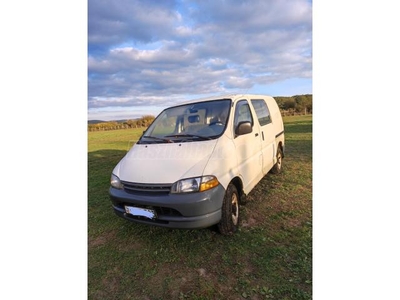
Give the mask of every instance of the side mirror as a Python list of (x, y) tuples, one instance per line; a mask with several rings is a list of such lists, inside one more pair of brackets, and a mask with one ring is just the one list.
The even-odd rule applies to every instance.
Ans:
[(252, 127), (251, 122), (247, 121), (243, 121), (245, 122), (240, 122), (236, 128), (235, 131), (236, 136), (247, 134), (252, 132)]

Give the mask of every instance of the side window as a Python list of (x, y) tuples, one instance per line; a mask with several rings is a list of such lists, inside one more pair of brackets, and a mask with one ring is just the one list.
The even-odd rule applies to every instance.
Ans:
[(258, 100), (251, 100), (251, 102), (254, 108), (258, 119), (261, 126), (271, 123), (271, 119), (269, 110), (264, 100), (260, 99), (261, 100), (256, 99)]
[(234, 123), (234, 127), (235, 129), (240, 122), (249, 121), (253, 126), (253, 120), (248, 102), (245, 100), (240, 100), (236, 105)]

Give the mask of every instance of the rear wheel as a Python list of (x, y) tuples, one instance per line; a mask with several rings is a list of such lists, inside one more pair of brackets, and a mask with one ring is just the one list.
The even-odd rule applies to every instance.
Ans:
[(277, 174), (282, 172), (282, 163), (283, 155), (281, 149), (282, 148), (278, 148), (277, 152), (276, 157), (277, 160), (275, 164), (271, 170), (271, 171), (273, 174)]
[(236, 232), (239, 226), (239, 196), (236, 188), (234, 184), (229, 184), (224, 197), (222, 208), (222, 214), (220, 223), (218, 224), (218, 228), (221, 234), (228, 235)]

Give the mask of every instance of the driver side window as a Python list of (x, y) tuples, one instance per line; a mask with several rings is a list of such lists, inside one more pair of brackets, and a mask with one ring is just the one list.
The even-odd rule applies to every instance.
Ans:
[(242, 122), (246, 121), (250, 122), (253, 127), (253, 120), (249, 105), (247, 101), (245, 100), (240, 100), (236, 105), (234, 121), (234, 130), (235, 130), (240, 122)]

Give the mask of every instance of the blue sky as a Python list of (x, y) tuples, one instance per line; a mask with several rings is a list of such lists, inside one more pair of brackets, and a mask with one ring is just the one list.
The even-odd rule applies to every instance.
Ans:
[(161, 110), (171, 104), (190, 99), (212, 95), (231, 93), (258, 93), (276, 96), (287, 96), (312, 93), (312, 3), (307, 0), (273, 1), (265, 0), (204, 0), (200, 1), (178, 0), (159, 1), (137, 0), (88, 0), (88, 119), (113, 120), (139, 117), (145, 114), (157, 115)]

